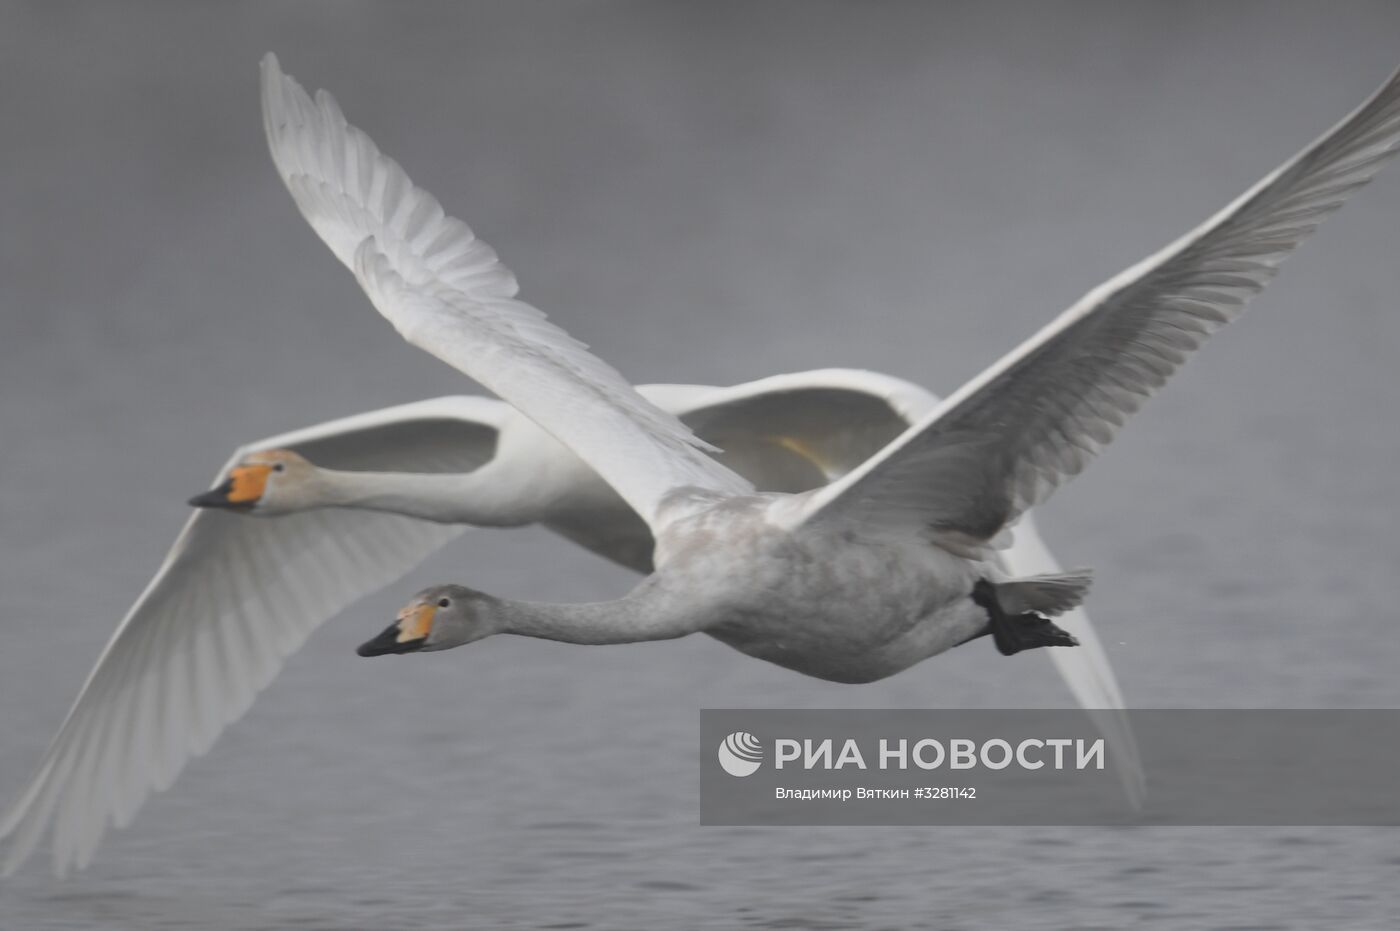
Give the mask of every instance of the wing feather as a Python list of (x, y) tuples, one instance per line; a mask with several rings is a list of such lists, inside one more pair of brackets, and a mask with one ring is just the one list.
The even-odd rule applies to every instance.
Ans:
[[(1125, 794), (1131, 805), (1139, 807), (1145, 795), (1145, 773), (1126, 706), (1108, 656), (1085, 611), (1079, 606), (1055, 618), (1057, 624), (1076, 637), (1080, 645), (1074, 649), (1051, 649), (1044, 652), (1079, 705), (1104, 737)], [(1058, 573), (1062, 568), (1038, 535), (1031, 513), (1026, 513), (1015, 527), (1013, 544), (1002, 554), (1008, 571), (1015, 576)]]
[(606, 480), (649, 523), (656, 519), (658, 506), (668, 492), (687, 486), (732, 493), (750, 492), (752, 486), (705, 454), (710, 449), (673, 416), (644, 400), (620, 374), (551, 322), (537, 309), (516, 299), (516, 279), (466, 224), (447, 215), (432, 195), (414, 185), (400, 166), (346, 120), (330, 94), (320, 90), (313, 99), (267, 55), (262, 64), (263, 118), (273, 160), (303, 215), (340, 260), (353, 270), (375, 307), (410, 341), (485, 385), (570, 448)]
[[(397, 578), (464, 529), (368, 511), (324, 510), (262, 520), (214, 511), (198, 511), (187, 522), (161, 568), (113, 635), (27, 787), (0, 821), (1, 870), (12, 873), (49, 831), (55, 872), (86, 865), (109, 824), (126, 825), (152, 790), (168, 788), (190, 757), (206, 752), (227, 725), (241, 716), (282, 665), (319, 624), (349, 604)], [(291, 447), (331, 468), (413, 471), (470, 471), (491, 458), (505, 405), (486, 398), (445, 398), (363, 414), (264, 440), (239, 451), (214, 481), (216, 485), (249, 448)]]
[(1362, 106), (1293, 159), (1281, 166), (1198, 229), (1095, 289), (1025, 343), (972, 380), (864, 466), (815, 495), (798, 514), (795, 521), (838, 518), (872, 526), (986, 540), (1083, 469), (1125, 422), (1213, 332), (1239, 315), (1295, 247), (1400, 148), (1400, 75), (1398, 71)]

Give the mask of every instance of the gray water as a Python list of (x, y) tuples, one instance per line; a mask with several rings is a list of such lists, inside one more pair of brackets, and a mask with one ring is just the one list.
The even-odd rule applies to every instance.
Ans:
[[(366, 408), (469, 389), (455, 373), (399, 341), (294, 212), (263, 151), (255, 63), (269, 48), (307, 85), (332, 87), (349, 114), (506, 257), (532, 300), (635, 380), (726, 383), (827, 364), (871, 367), (949, 391), (1096, 283), (1191, 227), (1349, 110), (1400, 60), (1400, 8), (1393, 4), (389, 4), (0, 4), (0, 797), (19, 790), (112, 627), (154, 569), (197, 492), (238, 442)], [(1383, 928), (1399, 914), (1400, 835), (1388, 829), (700, 829), (694, 743), (701, 707), (1062, 706), (1070, 700), (1043, 657), (964, 648), (878, 684), (848, 688), (809, 680), (738, 655), (707, 639), (595, 650), (502, 638), (443, 655), (364, 661), (352, 652), (417, 587), (451, 579), (510, 596), (583, 601), (625, 591), (629, 576), (539, 531), (472, 534), (414, 575), (324, 626), (247, 715), (126, 830), (109, 836), (89, 871), (59, 884), (38, 860), (0, 887), (0, 929), (578, 928)], [(1243, 322), (1220, 335), (1091, 470), (1044, 509), (1041, 526), (1062, 560), (1099, 571), (1091, 608), (1131, 702), (1142, 707), (1393, 707), (1400, 703), (1395, 593), (1400, 323), (1400, 171), (1390, 170), (1307, 244)]]

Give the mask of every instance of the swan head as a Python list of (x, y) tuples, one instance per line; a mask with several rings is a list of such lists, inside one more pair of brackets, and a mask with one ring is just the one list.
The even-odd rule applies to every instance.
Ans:
[(445, 585), (430, 588), (420, 592), (398, 612), (396, 621), (377, 636), (361, 645), (357, 650), (358, 655), (367, 657), (448, 649), (478, 640), (497, 632), (492, 607), (497, 601), (484, 594), (460, 585)]
[(261, 515), (283, 514), (306, 506), (309, 489), (313, 489), (317, 473), (316, 467), (297, 453), (283, 448), (250, 452), (230, 469), (224, 481), (214, 488), (189, 500), (191, 507), (216, 508)]

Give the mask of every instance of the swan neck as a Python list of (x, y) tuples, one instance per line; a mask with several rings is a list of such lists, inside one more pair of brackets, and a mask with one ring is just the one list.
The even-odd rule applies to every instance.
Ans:
[(498, 602), (498, 622), (501, 632), (562, 642), (587, 645), (618, 644), (677, 638), (696, 631), (700, 626), (685, 600), (677, 597), (653, 576), (624, 597), (613, 601), (578, 604), (559, 604), (505, 601)]
[(322, 499), (327, 506), (387, 512), (441, 523), (483, 526), (518, 526), (535, 521), (534, 508), (497, 475), (489, 463), (469, 473), (441, 473), (352, 472), (321, 469)]

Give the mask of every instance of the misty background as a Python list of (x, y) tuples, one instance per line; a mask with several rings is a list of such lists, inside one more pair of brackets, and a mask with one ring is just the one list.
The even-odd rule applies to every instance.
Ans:
[[(480, 388), (399, 338), (297, 214), (266, 153), (258, 104), (257, 61), (268, 50), (306, 87), (331, 89), (353, 121), (501, 254), (531, 301), (635, 382), (727, 383), (820, 366), (871, 367), (947, 394), (1098, 283), (1195, 226), (1360, 103), (1400, 61), (1400, 7), (1392, 3), (516, 3), (0, 3), (0, 804), (20, 790), (112, 629), (159, 564), (197, 493), (239, 443), (361, 410)], [(540, 530), (479, 531), (320, 629), (243, 719), (103, 847), (88, 872), (57, 885), (40, 859), (0, 887), (0, 926), (20, 928), (899, 927), (1378, 927), (1395, 909), (1396, 834), (1389, 830), (699, 829), (695, 741), (700, 707), (1039, 707), (1071, 704), (1043, 655), (1004, 658), (976, 643), (871, 686), (824, 684), (742, 656), (707, 638), (596, 650), (504, 637), (445, 654), (368, 662), (352, 653), (417, 588), (453, 580), (505, 596), (582, 602), (621, 594), (634, 577)], [(1097, 571), (1090, 610), (1130, 702), (1137, 707), (1396, 707), (1396, 602), (1400, 172), (1393, 165), (1302, 248), (1244, 319), (1217, 336), (1090, 470), (1039, 513), (1041, 530), (1061, 561)]]

